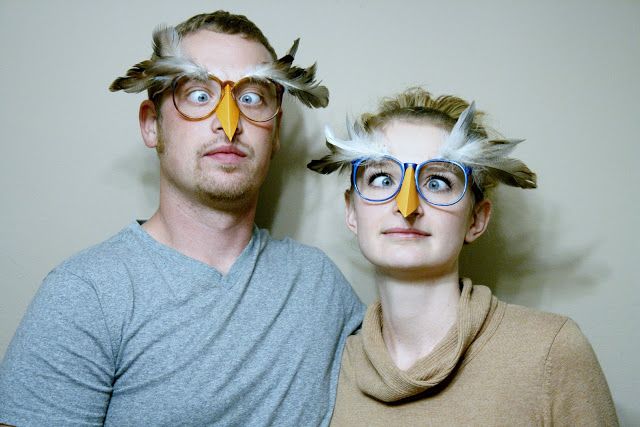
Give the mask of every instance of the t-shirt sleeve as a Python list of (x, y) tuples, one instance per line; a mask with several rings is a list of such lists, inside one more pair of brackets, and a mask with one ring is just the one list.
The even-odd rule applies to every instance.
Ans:
[(325, 265), (323, 270), (325, 282), (332, 285), (336, 292), (337, 297), (343, 308), (345, 319), (346, 334), (350, 335), (360, 328), (366, 308), (357, 295), (342, 273), (334, 263), (329, 258), (325, 256)]
[(27, 310), (6, 353), (0, 369), (0, 423), (23, 426), (34, 425), (102, 425), (109, 402), (115, 366), (112, 345), (98, 297), (91, 284), (71, 273), (58, 269), (47, 276)]
[(612, 398), (604, 375), (592, 347), (575, 322), (569, 318), (559, 331), (551, 347), (545, 366), (546, 389), (550, 404), (550, 414), (553, 425), (562, 426), (617, 426), (618, 422)]

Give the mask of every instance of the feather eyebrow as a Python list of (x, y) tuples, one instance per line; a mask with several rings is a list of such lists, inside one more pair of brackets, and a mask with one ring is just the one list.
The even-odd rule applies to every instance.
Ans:
[[(452, 172), (459, 169), (458, 167), (453, 164), (449, 162), (435, 163), (436, 162), (432, 163), (429, 163), (429, 169), (431, 170), (448, 172)], [(435, 161), (442, 160), (440, 159), (432, 159)]]
[(470, 130), (475, 113), (475, 102), (472, 102), (459, 117), (453, 129), (441, 149), (441, 157), (457, 161), (472, 167), (474, 182), (481, 182), (482, 175), (485, 174), (504, 184), (524, 188), (536, 188), (536, 175), (520, 160), (508, 157), (515, 147), (524, 140), (518, 139), (500, 139), (492, 140), (474, 135)]
[[(148, 90), (156, 94), (168, 89), (176, 78), (185, 77), (207, 80), (209, 74), (208, 70), (184, 54), (180, 46), (181, 38), (174, 27), (168, 26), (159, 26), (153, 32), (153, 54), (152, 58), (137, 63), (127, 71), (126, 75), (115, 79), (109, 88), (112, 92), (121, 90), (131, 93), (135, 93)], [(296, 39), (287, 53), (282, 57), (272, 62), (264, 61), (254, 66), (251, 76), (268, 79), (280, 85), (288, 92), (306, 106), (314, 108), (327, 107), (329, 100), (329, 92), (326, 86), (321, 85), (320, 81), (316, 80), (316, 63), (304, 69), (293, 64), (300, 39)]]

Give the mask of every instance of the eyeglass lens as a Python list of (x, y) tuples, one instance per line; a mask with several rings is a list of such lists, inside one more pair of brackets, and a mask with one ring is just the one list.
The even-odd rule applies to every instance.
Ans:
[[(274, 117), (279, 108), (280, 96), (276, 84), (270, 81), (252, 78), (245, 78), (236, 83), (231, 90), (240, 111), (246, 117), (255, 121), (267, 121)], [(219, 81), (210, 78), (207, 82), (186, 78), (178, 81), (174, 88), (174, 98), (176, 107), (183, 115), (195, 119), (206, 117), (217, 107), (223, 93), (223, 89)]]
[[(416, 172), (419, 192), (428, 202), (439, 205), (445, 205), (452, 204), (458, 201), (465, 192), (465, 172), (460, 166), (454, 163), (443, 161), (431, 161), (419, 165)], [(362, 196), (371, 201), (386, 201), (395, 195), (402, 185), (402, 165), (392, 159), (383, 159), (381, 160), (365, 160), (359, 164), (355, 175), (356, 179), (355, 185)]]

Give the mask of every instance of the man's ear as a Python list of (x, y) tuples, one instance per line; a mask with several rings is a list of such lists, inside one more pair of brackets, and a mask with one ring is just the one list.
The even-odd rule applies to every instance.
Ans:
[(357, 235), (357, 223), (354, 204), (352, 198), (352, 190), (348, 189), (344, 191), (345, 209), (345, 221), (347, 226), (353, 233)]
[(471, 243), (481, 236), (487, 228), (491, 217), (492, 207), (492, 202), (488, 199), (483, 199), (474, 206), (470, 221), (469, 228), (465, 236), (465, 243)]
[(146, 146), (150, 148), (157, 148), (159, 139), (158, 136), (158, 125), (159, 127), (158, 114), (155, 106), (152, 101), (147, 99), (142, 102), (139, 108), (139, 123), (143, 140)]

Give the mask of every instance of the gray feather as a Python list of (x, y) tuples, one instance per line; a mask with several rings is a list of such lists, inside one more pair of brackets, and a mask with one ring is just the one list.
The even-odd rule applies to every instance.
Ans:
[(125, 76), (115, 79), (108, 89), (112, 91), (122, 90), (129, 93), (135, 93), (150, 89), (157, 94), (168, 88), (176, 77), (189, 77), (204, 80), (208, 78), (207, 70), (182, 54), (180, 46), (180, 37), (173, 27), (167, 26), (160, 26), (153, 31), (153, 54), (151, 59), (140, 62), (129, 69)]
[(283, 86), (289, 93), (300, 100), (304, 105), (315, 108), (327, 106), (329, 101), (329, 92), (327, 88), (323, 86), (315, 79), (316, 73), (316, 63), (307, 68), (303, 68), (292, 65), (296, 53), (298, 48), (299, 39), (296, 39), (286, 55), (274, 62), (260, 66), (251, 76), (272, 80)]
[(524, 188), (536, 188), (536, 175), (522, 162), (508, 156), (523, 139), (499, 139), (491, 140), (470, 134), (470, 130), (475, 114), (475, 103), (472, 102), (469, 106), (460, 116), (442, 148), (440, 154), (444, 158), (464, 163), (473, 169), (474, 180), (481, 185), (485, 179), (481, 175), (486, 174), (498, 181), (508, 185)]
[(450, 151), (457, 150), (464, 146), (467, 142), (470, 128), (475, 116), (475, 102), (472, 102), (463, 112), (459, 117), (445, 143), (442, 151)]
[(310, 169), (318, 173), (327, 174), (338, 170), (342, 171), (349, 166), (353, 160), (364, 158), (375, 159), (388, 154), (386, 147), (381, 143), (382, 139), (376, 134), (370, 135), (365, 132), (360, 123), (356, 122), (348, 125), (350, 140), (342, 140), (334, 136), (328, 125), (325, 129), (326, 146), (330, 149), (331, 153), (317, 160), (313, 160), (306, 166)]

